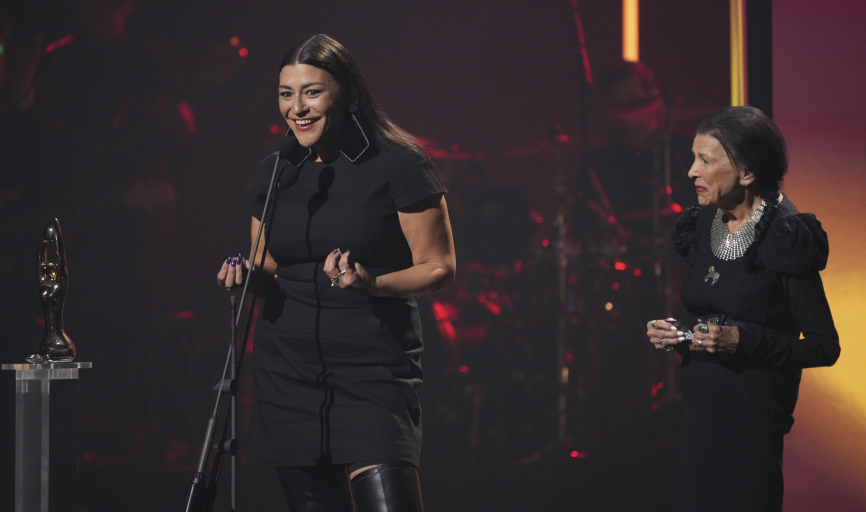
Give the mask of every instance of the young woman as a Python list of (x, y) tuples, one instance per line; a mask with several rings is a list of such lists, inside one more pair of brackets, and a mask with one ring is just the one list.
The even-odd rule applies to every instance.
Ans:
[[(455, 257), (443, 186), (426, 152), (413, 137), (393, 124), (373, 99), (353, 57), (340, 43), (325, 35), (316, 35), (296, 45), (281, 61), (278, 87), (280, 111), (298, 145), (281, 165), (299, 168), (297, 183), (279, 183), (272, 196), (273, 208), (264, 218), (267, 253), (255, 255), (255, 269), (263, 268), (265, 302), (255, 330), (254, 397), (251, 425), (251, 454), (276, 466), (291, 511), (423, 511), (417, 471), (421, 440), (421, 411), (414, 388), (423, 380), (419, 358), (423, 348), (418, 310), (414, 298), (450, 287), (455, 275)], [(260, 164), (254, 181), (251, 233), (255, 239), (274, 163), (272, 155)], [(231, 257), (219, 271), (218, 282), (231, 289), (243, 283), (245, 263)]]

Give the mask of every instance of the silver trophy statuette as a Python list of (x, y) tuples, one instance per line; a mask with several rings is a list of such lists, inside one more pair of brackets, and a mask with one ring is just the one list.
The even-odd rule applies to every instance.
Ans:
[[(37, 352), (26, 354), (25, 359), (28, 363), (71, 362), (75, 356), (75, 348), (73, 343), (63, 330), (63, 308), (68, 285), (68, 269), (58, 219), (51, 219), (47, 224), (38, 247), (38, 266), (40, 299), (42, 303), (45, 327), (45, 333)], [(53, 244), (54, 251), (50, 251), (49, 246)]]

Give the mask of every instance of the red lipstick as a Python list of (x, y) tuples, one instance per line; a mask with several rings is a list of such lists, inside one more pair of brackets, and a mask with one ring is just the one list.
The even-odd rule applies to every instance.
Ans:
[[(311, 119), (313, 120), (305, 119), (292, 119), (292, 123), (293, 122), (297, 130), (302, 132), (310, 130), (316, 123), (320, 119)], [(308, 124), (302, 125), (298, 123), (298, 121), (307, 120), (312, 121)]]

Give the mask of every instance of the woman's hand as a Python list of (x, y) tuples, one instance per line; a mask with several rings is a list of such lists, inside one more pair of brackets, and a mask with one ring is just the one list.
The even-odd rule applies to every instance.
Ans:
[(229, 257), (223, 264), (217, 275), (217, 280), (220, 285), (230, 291), (243, 284), (245, 271), (250, 265), (243, 259), (241, 253), (236, 257)]
[(695, 326), (694, 331), (695, 335), (691, 343), (703, 348), (710, 353), (733, 353), (736, 349), (739, 339), (739, 329), (735, 326), (721, 326), (711, 323), (702, 323)]
[(372, 275), (359, 263), (355, 262), (350, 259), (350, 251), (342, 253), (339, 248), (331, 252), (326, 259), (323, 268), (326, 275), (331, 278), (332, 286), (338, 286), (343, 289), (350, 287), (360, 288), (366, 290), (375, 295), (375, 287), (376, 277)]
[(673, 345), (681, 343), (685, 340), (684, 333), (680, 331), (668, 321), (674, 321), (673, 317), (666, 320), (653, 320), (647, 323), (647, 335), (651, 343), (658, 349), (662, 349), (666, 351), (673, 350)]

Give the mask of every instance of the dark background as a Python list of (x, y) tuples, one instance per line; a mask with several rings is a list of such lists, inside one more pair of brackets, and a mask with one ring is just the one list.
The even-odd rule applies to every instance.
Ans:
[[(32, 84), (36, 99), (24, 113), (4, 109), (0, 193), (0, 361), (17, 362), (37, 347), (43, 329), (36, 287), (35, 247), (47, 219), (60, 218), (72, 275), (64, 327), (78, 346), (78, 361), (93, 361), (94, 369), (82, 371), (81, 510), (165, 510), (180, 506), (183, 488), (191, 477), (228, 337), (228, 299), (213, 278), (224, 257), (248, 250), (248, 192), (253, 169), (285, 129), (275, 105), (278, 60), (296, 42), (317, 32), (332, 35), (353, 52), (380, 103), (398, 124), (431, 143), (431, 147), (475, 152), (474, 164), (456, 157), (436, 160), (455, 194), (479, 170), (493, 188), (525, 189), (525, 216), (536, 220), (518, 256), (503, 256), (475, 272), (460, 255), (466, 240), (456, 239), (461, 269), (457, 289), (472, 295), (493, 290), (538, 295), (542, 308), (527, 314), (517, 339), (507, 333), (514, 325), (481, 312), (454, 291), (419, 301), (425, 319), (425, 444), (421, 477), (427, 510), (665, 510), (669, 498), (680, 413), (676, 396), (655, 400), (655, 375), (635, 377), (629, 364), (620, 367), (622, 394), (599, 392), (587, 411), (571, 412), (567, 446), (553, 440), (552, 332), (550, 255), (539, 243), (554, 235), (553, 156), (539, 151), (518, 158), (503, 155), (551, 139), (555, 123), (574, 140), (580, 126), (580, 50), (570, 1), (457, 1), (191, 2), (53, 1), (0, 2), (12, 25), (7, 46), (8, 65), (43, 36), (43, 47), (72, 33), (74, 41), (43, 56)], [(641, 57), (674, 99), (675, 127), (688, 138), (701, 116), (729, 102), (728, 2), (673, 0), (641, 5)], [(580, 1), (589, 59), (596, 84), (621, 60), (621, 3)], [(440, 335), (432, 305), (435, 300), (464, 309), (464, 329), (483, 328), (499, 337), (502, 359), (481, 358), (485, 346), (456, 351)], [(280, 493), (272, 470), (246, 462), (242, 451), (241, 509), (281, 509)], [(589, 87), (590, 140), (601, 147), (611, 137), (598, 85)], [(121, 37), (101, 42), (87, 23), (124, 8), (131, 8)], [(526, 362), (508, 349), (533, 349), (535, 386), (504, 377), (503, 369)], [(566, 175), (574, 173), (580, 153), (573, 144), (561, 156)], [(483, 359), (477, 372), (460, 372), (460, 357)], [(643, 310), (663, 314), (657, 301), (635, 292)], [(456, 224), (467, 214), (457, 200), (452, 211)], [(472, 446), (473, 412), (479, 413), (477, 445)], [(519, 256), (529, 270), (518, 276), (513, 264)], [(3, 418), (13, 409), (8, 393), (2, 403)], [(248, 412), (249, 392), (241, 392), (242, 413)], [(10, 471), (11, 451), (3, 450), (4, 471)], [(1, 509), (11, 505), (11, 495), (2, 493)], [(618, 371), (616, 354), (604, 365)], [(639, 331), (628, 343), (642, 344)]]

